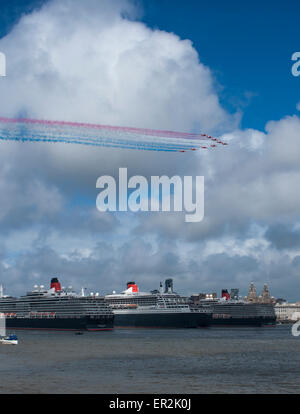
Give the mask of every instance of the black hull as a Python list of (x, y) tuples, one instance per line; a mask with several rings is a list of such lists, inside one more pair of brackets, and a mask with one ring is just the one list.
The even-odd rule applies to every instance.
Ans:
[(23, 329), (52, 330), (72, 330), (79, 331), (77, 330), (90, 331), (97, 331), (112, 330), (114, 326), (114, 317), (107, 317), (103, 318), (100, 317), (96, 318), (83, 317), (77, 318), (6, 318), (6, 327), (9, 329)]
[[(199, 318), (199, 316), (195, 314), (191, 313), (176, 313), (178, 314), (170, 313), (147, 314), (139, 313), (141, 314), (135, 313), (137, 314), (115, 314), (115, 328), (196, 328), (200, 326), (209, 326), (210, 315), (204, 315)], [(199, 323), (201, 318), (201, 325)]]
[[(276, 325), (276, 315), (273, 306), (268, 304), (256, 304), (234, 303), (227, 303), (225, 304), (219, 304), (205, 305), (205, 308), (211, 311), (210, 318), (210, 326), (257, 326)], [(194, 309), (203, 309), (202, 305), (194, 307)]]
[(258, 327), (270, 325), (276, 325), (276, 319), (272, 318), (262, 318), (258, 317), (256, 318), (235, 318), (221, 319), (223, 318), (217, 319), (219, 318), (215, 319), (212, 318), (211, 323), (210, 321), (211, 326), (251, 326)]

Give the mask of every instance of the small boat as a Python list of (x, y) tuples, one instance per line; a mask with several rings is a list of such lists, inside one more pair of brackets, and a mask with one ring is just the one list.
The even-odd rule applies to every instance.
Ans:
[(14, 334), (6, 335), (6, 319), (5, 314), (1, 313), (0, 314), (0, 344), (8, 344), (17, 345), (18, 343), (18, 339), (16, 335)]
[(18, 343), (18, 339), (16, 335), (12, 334), (11, 335), (4, 337), (0, 337), (0, 343), (5, 344), (17, 345)]

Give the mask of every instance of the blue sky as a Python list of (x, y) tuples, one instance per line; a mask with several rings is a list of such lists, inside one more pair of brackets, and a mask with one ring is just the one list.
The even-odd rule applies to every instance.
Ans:
[(291, 57), (294, 52), (299, 50), (300, 27), (299, 23), (300, 5), (298, 0), (252, 1), (225, 1), (219, 0), (203, 1), (191, 0), (187, 1), (175, 0), (143, 0), (144, 16), (143, 20), (153, 27), (173, 32), (183, 38), (191, 39), (200, 56), (201, 61), (212, 69), (218, 81), (225, 88), (221, 94), (222, 102), (229, 110), (240, 106), (244, 113), (242, 124), (242, 128), (256, 128), (262, 130), (270, 119), (277, 120), (284, 116), (295, 113), (295, 107), (299, 99), (300, 81), (291, 75)]
[[(150, 0), (29, 0), (0, 1), (0, 50), (7, 56), (7, 77), (0, 77), (0, 116), (15, 117), (22, 113), (32, 118), (188, 131), (203, 131), (226, 139), (230, 145), (214, 152), (186, 154), (171, 154), (69, 145), (1, 142), (0, 161), (0, 190), (3, 195), (0, 207), (0, 278), (9, 291), (20, 294), (36, 283), (45, 285), (52, 276), (61, 275), (62, 283), (80, 289), (83, 278), (90, 291), (105, 285), (106, 291), (120, 291), (128, 280), (136, 280), (144, 291), (156, 288), (164, 278), (173, 277), (178, 291), (184, 294), (238, 287), (245, 295), (252, 280), (260, 292), (266, 282), (274, 296), (299, 300), (300, 250), (300, 143), (300, 112), (295, 108), (300, 102), (300, 77), (293, 77), (291, 55), (300, 50), (299, 2), (289, 0), (266, 2)], [(96, 209), (97, 179), (103, 175), (117, 176), (120, 167), (128, 167), (128, 176), (141, 175), (148, 179), (154, 175), (205, 176), (205, 215), (202, 223), (185, 223), (182, 213), (101, 213)]]

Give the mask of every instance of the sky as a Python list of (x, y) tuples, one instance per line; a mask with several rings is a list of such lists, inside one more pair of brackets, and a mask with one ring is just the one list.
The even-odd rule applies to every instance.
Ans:
[[(239, 287), (241, 295), (246, 295), (250, 282), (254, 282), (259, 293), (267, 282), (272, 295), (293, 301), (300, 300), (300, 195), (298, 190), (300, 179), (300, 78), (292, 75), (292, 54), (300, 50), (299, 3), (293, 0), (266, 2), (151, 0), (98, 0), (0, 1), (0, 52), (6, 53), (7, 77), (0, 77), (0, 116), (46, 119), (177, 130), (189, 132), (204, 131), (226, 139), (230, 145), (215, 151), (186, 154), (171, 154), (65, 145), (1, 142), (0, 161), (0, 280), (9, 294), (22, 294), (36, 284), (46, 285), (52, 276), (58, 276), (63, 285), (106, 293), (123, 290), (127, 280), (135, 280), (142, 290), (155, 289), (164, 278), (174, 277), (175, 289), (183, 295)], [(135, 213), (100, 213), (96, 208), (96, 179), (103, 174), (117, 177), (120, 167), (127, 167), (129, 175), (205, 176), (205, 214), (202, 223), (185, 223), (182, 213)]]

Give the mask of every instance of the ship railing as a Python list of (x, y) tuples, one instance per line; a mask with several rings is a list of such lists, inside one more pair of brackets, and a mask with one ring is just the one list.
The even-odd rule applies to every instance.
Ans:
[(54, 312), (43, 312), (31, 311), (29, 315), (30, 318), (54, 318), (56, 317), (56, 313)]
[(136, 308), (139, 306), (136, 304), (111, 304), (110, 307), (114, 309), (125, 309), (132, 308)]
[(191, 312), (194, 313), (211, 313), (213, 312), (209, 309), (196, 308), (190, 307)]
[(5, 317), (7, 318), (11, 318), (16, 317), (16, 313), (4, 313)]
[(231, 315), (229, 314), (214, 314), (212, 315), (213, 319), (230, 319), (231, 317)]

